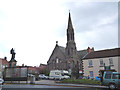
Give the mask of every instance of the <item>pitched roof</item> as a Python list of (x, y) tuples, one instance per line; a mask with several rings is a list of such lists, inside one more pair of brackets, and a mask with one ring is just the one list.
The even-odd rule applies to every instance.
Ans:
[(101, 58), (109, 57), (120, 56), (120, 48), (116, 48), (114, 49), (109, 49), (97, 51), (91, 52), (86, 55), (83, 59), (84, 61), (84, 59), (88, 59)]
[(90, 48), (89, 46), (87, 49), (76, 51), (78, 52), (78, 56), (80, 60), (86, 56), (89, 52), (93, 52), (94, 51), (94, 47)]
[(1, 63), (5, 65), (9, 65), (9, 62), (6, 60), (2, 58), (0, 58), (0, 59), (2, 62)]
[[(86, 48), (85, 50), (76, 51), (78, 52), (78, 54), (79, 58), (82, 59), (88, 52)], [(65, 56), (65, 47), (59, 46), (59, 48), (62, 52)], [(91, 50), (92, 50), (92, 49), (91, 48)]]
[(47, 66), (47, 64), (41, 64), (41, 62), (39, 67), (42, 66)]
[(2, 62), (2, 64), (6, 65), (4, 64), (9, 65), (9, 62), (7, 60), (3, 59)]
[(47, 64), (50, 60), (52, 56), (55, 52), (56, 48), (60, 48), (59, 49), (63, 54), (65, 57), (65, 48), (61, 46), (57, 45), (59, 44), (57, 42), (56, 45), (50, 57), (49, 56), (49, 61), (48, 59)]
[(65, 54), (65, 47), (59, 46), (60, 50)]
[(78, 55), (81, 60), (88, 52), (87, 50), (81, 50), (76, 52), (78, 52)]

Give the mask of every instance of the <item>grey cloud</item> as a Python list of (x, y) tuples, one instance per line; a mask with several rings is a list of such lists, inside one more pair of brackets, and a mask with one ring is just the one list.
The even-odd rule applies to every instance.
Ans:
[[(71, 10), (71, 17), (73, 22), (73, 26), (75, 30), (75, 33), (77, 33), (77, 35), (80, 35), (76, 38), (77, 40), (75, 40), (80, 42), (75, 42), (79, 44), (79, 43), (81, 44), (77, 46), (79, 46), (78, 49), (81, 48), (87, 48), (87, 46), (91, 46), (96, 48), (94, 49), (100, 49), (104, 48), (117, 47), (118, 43), (117, 33), (118, 29), (117, 27), (118, 23), (117, 21), (118, 19), (118, 3), (116, 2), (101, 2), (85, 3), (79, 4), (76, 2), (68, 2), (70, 3), (65, 3), (65, 5), (66, 9)], [(62, 37), (62, 33), (64, 36), (65, 34), (63, 34), (64, 31), (62, 28), (61, 35)], [(101, 24), (103, 19), (103, 22), (105, 19), (106, 23)], [(86, 34), (86, 33), (90, 33), (91, 35)], [(81, 41), (79, 41), (80, 38)], [(107, 19), (108, 17), (108, 21)]]
[[(118, 27), (117, 29), (118, 25), (118, 15), (117, 17), (118, 13), (118, 3), (114, 2), (110, 3), (111, 2), (108, 2), (104, 3), (95, 3), (85, 4), (76, 8), (75, 6), (73, 11), (72, 9), (72, 16), (74, 23), (74, 25), (76, 33), (81, 33), (79, 34), (83, 36), (82, 37), (80, 36), (78, 37), (82, 39), (80, 40), (84, 40), (84, 44), (82, 45), (82, 41), (80, 41), (81, 43), (78, 48), (82, 46), (84, 47), (85, 49), (88, 45), (89, 46), (95, 47), (96, 50), (101, 49), (109, 48), (113, 48), (118, 46), (118, 33), (117, 35)], [(108, 23), (102, 24), (100, 24), (101, 19), (102, 20), (105, 20), (107, 18), (111, 20), (106, 22)], [(89, 35), (83, 32), (89, 32), (87, 33), (91, 32), (90, 34), (92, 35)]]
[(89, 30), (91, 30), (93, 25), (97, 24), (98, 22), (99, 24), (99, 20), (107, 17), (110, 17), (117, 13), (117, 3), (113, 2), (115, 3), (111, 2), (113, 3), (108, 2), (104, 3), (101, 2), (97, 3), (99, 2), (95, 3), (96, 2), (92, 3), (83, 3), (85, 4), (81, 6), (81, 5), (76, 7), (74, 2), (66, 4), (69, 6), (66, 8), (72, 8), (71, 12), (74, 26), (75, 27), (77, 32), (83, 32)]

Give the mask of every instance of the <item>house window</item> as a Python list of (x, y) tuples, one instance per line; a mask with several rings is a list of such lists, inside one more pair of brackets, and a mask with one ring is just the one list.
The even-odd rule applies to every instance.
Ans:
[(109, 58), (109, 65), (112, 66), (113, 66), (113, 59), (111, 58)]
[(11, 67), (11, 63), (10, 62), (9, 67)]
[(90, 75), (90, 77), (93, 77), (93, 71), (89, 71)]
[(92, 61), (93, 60), (89, 60), (89, 67), (93, 66)]
[(100, 66), (104, 66), (103, 59), (100, 59)]
[(5, 68), (4, 64), (3, 66), (3, 70)]

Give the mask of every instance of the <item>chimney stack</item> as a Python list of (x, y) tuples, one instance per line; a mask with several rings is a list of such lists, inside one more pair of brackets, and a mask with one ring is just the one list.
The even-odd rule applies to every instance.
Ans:
[(5, 60), (7, 60), (7, 57), (4, 57)]
[(88, 53), (92, 52), (91, 51), (90, 47), (88, 47), (87, 50)]
[(24, 66), (24, 64), (21, 65)]
[(87, 49), (88, 54), (89, 53), (94, 51), (94, 47), (90, 48), (89, 46)]

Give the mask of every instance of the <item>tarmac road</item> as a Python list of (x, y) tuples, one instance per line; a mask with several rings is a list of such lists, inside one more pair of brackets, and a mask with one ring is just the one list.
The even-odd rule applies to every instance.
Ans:
[(90, 85), (75, 84), (65, 84), (55, 83), (55, 81), (49, 80), (39, 80), (41, 81), (36, 81), (35, 84), (24, 84), (26, 83), (22, 84), (6, 84), (2, 86), (2, 90), (65, 90), (63, 89), (67, 90), (65, 89), (72, 90), (108, 90), (106, 89), (110, 90), (108, 88), (104, 86)]
[(89, 87), (83, 86), (85, 87), (81, 86), (77, 87), (79, 86), (75, 87), (77, 86), (73, 86), (59, 85), (55, 86), (57, 85), (53, 86), (55, 85), (33, 85), (27, 84), (29, 85), (21, 84), (10, 84), (8, 85), (3, 85), (3, 86), (2, 90), (65, 90), (63, 89), (68, 90), (66, 89), (71, 90), (107, 90), (107, 88), (103, 88), (97, 87), (99, 88), (95, 87)]

